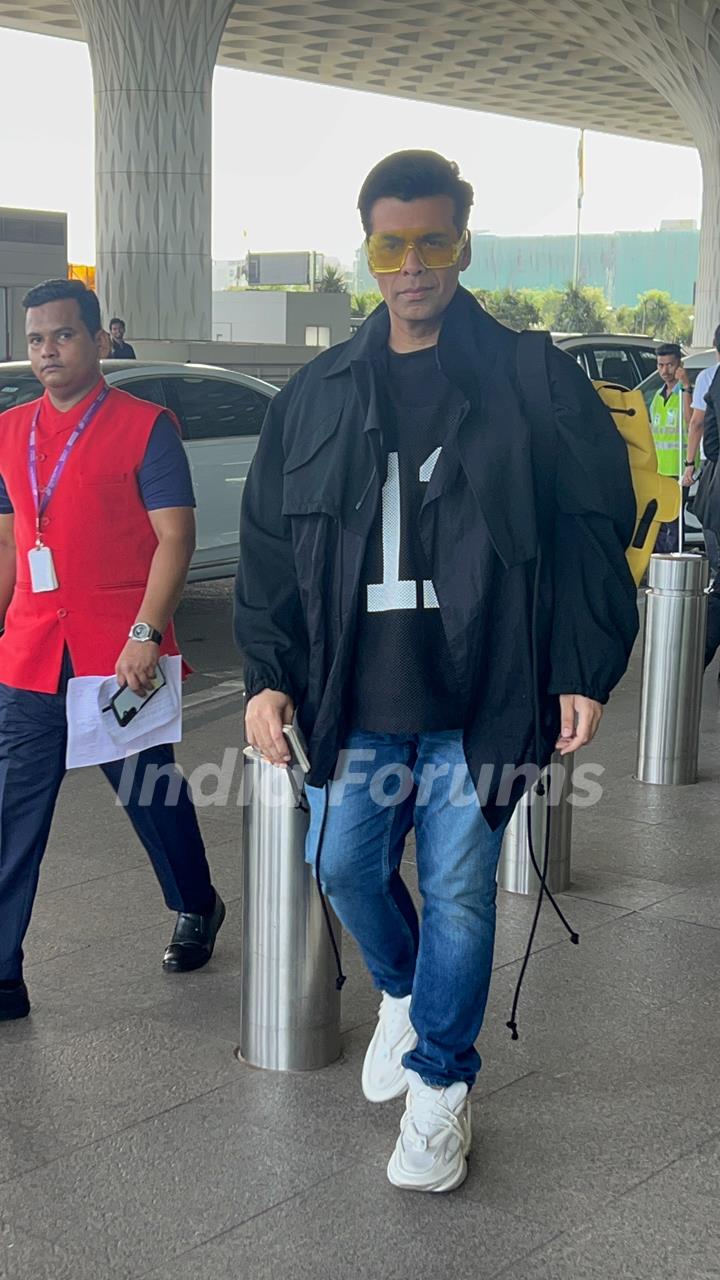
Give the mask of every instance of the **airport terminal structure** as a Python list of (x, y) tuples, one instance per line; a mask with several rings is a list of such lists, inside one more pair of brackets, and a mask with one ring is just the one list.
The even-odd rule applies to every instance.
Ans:
[(717, 0), (495, 0), (433, 0), (400, 4), (337, 0), (116, 0), (110, 5), (87, 0), (0, 0), (0, 25), (88, 41), (95, 83), (98, 286), (103, 304), (111, 297), (138, 338), (204, 339), (211, 336), (211, 85), (215, 63), (252, 71), (698, 147), (703, 169), (704, 187), (694, 342), (710, 344), (720, 291), (720, 6)]

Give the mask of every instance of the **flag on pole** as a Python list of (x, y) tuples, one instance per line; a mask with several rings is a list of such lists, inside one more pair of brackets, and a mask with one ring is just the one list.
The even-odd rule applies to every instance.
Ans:
[(578, 204), (581, 205), (585, 194), (585, 130), (581, 128), (578, 146)]
[(573, 276), (573, 287), (578, 289), (580, 281), (581, 224), (582, 211), (584, 192), (585, 168), (585, 157), (584, 153), (585, 131), (581, 129), (579, 138), (577, 158), (578, 166), (578, 180), (577, 213)]

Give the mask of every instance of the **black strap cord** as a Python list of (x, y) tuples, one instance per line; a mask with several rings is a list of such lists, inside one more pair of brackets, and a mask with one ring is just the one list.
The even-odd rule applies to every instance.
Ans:
[[(521, 969), (516, 985), (510, 1018), (506, 1023), (515, 1041), (519, 1038), (517, 1026), (517, 1012), (522, 988), (537, 930), (544, 896), (548, 898), (569, 934), (571, 942), (577, 946), (580, 936), (569, 924), (547, 883), (551, 834), (549, 809), (545, 816), (543, 864), (541, 869), (536, 858), (532, 829), (532, 801), (528, 807), (527, 824), (528, 851), (532, 865), (540, 881), (535, 911)], [(541, 723), (536, 621), (543, 551), (539, 550), (536, 564), (533, 599), (532, 646), (535, 747), (537, 760), (541, 760)], [(535, 786), (536, 794), (540, 797), (545, 796), (545, 785), (540, 778)]]
[[(535, 750), (538, 767), (543, 754), (542, 745), (539, 664), (537, 625), (540, 585), (543, 560), (543, 534), (548, 537), (549, 529), (540, 529), (543, 521), (549, 523), (547, 514), (551, 507), (556, 471), (556, 450), (550, 428), (554, 415), (550, 390), (547, 361), (549, 335), (525, 332), (518, 337), (517, 374), (520, 391), (532, 428), (532, 443), (536, 475), (540, 480), (538, 495), (538, 551), (534, 576), (531, 643), (532, 657)], [(517, 1013), (522, 988), (537, 930), (544, 897), (548, 898), (575, 946), (579, 943), (579, 935), (569, 924), (547, 883), (551, 839), (550, 812), (546, 811), (542, 868), (537, 864), (532, 831), (532, 809), (530, 804), (527, 819), (529, 857), (539, 881), (536, 906), (521, 969), (515, 989), (510, 1017), (506, 1024), (514, 1040), (518, 1040)], [(545, 795), (545, 786), (540, 778), (534, 788), (539, 798)]]
[(318, 839), (314, 870), (316, 884), (322, 907), (326, 926), (333, 951), (337, 970), (336, 989), (340, 992), (348, 977), (343, 972), (340, 952), (333, 927), (325, 894), (322, 887), (320, 873), (321, 857), (329, 806), (329, 784), (326, 783), (324, 789), (325, 801)]

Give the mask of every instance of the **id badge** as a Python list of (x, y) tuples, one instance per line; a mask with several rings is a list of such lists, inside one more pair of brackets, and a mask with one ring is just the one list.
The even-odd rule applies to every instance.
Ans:
[(51, 549), (45, 545), (33, 547), (28, 553), (28, 559), (31, 581), (32, 593), (38, 593), (57, 590), (59, 585), (54, 566)]

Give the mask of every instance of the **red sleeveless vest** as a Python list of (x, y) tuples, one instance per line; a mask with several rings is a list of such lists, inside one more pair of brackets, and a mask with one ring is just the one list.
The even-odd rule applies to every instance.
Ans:
[[(114, 388), (72, 450), (41, 523), (43, 541), (51, 548), (59, 586), (54, 592), (32, 593), (26, 553), (35, 543), (35, 511), (28, 469), (28, 446), (31, 423), (38, 403), (42, 404), (37, 432), (37, 467), (39, 488), (45, 488), (71, 431), (101, 389), (99, 382), (80, 405), (62, 416), (52, 409), (47, 397), (6, 411), (0, 418), (0, 470), (14, 510), (14, 533), (17, 550), (16, 586), (0, 641), (0, 682), (27, 690), (51, 693), (57, 692), (64, 648), (68, 648), (76, 675), (111, 675), (141, 605), (157, 540), (141, 499), (137, 477), (153, 427), (163, 409)], [(161, 648), (163, 654), (178, 653), (172, 624), (166, 631)]]

